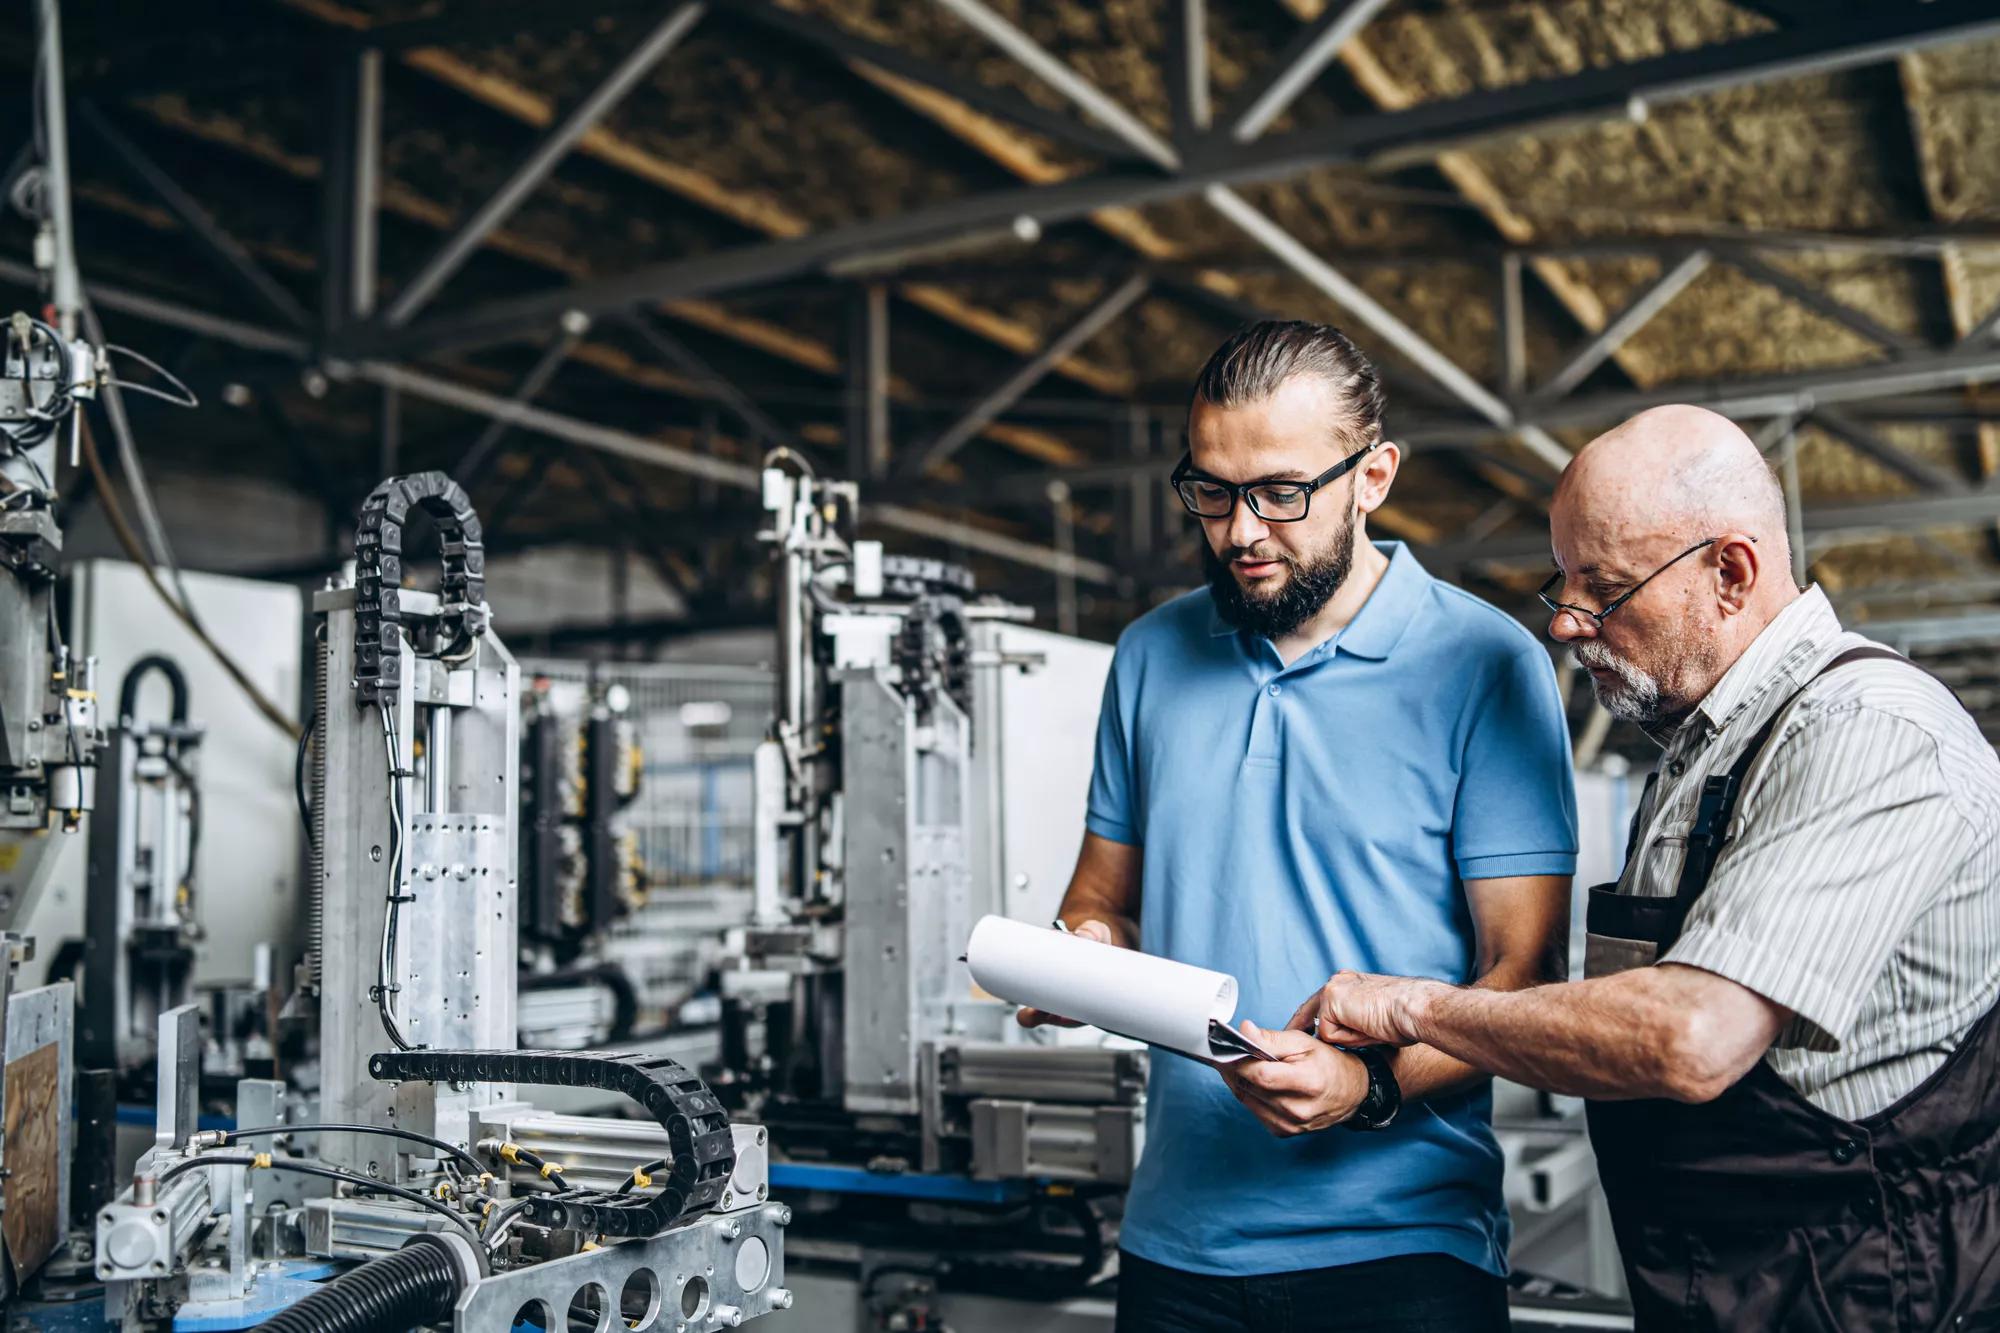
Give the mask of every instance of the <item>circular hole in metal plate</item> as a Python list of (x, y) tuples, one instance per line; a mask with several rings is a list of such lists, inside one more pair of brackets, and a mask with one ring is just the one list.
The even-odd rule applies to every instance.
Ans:
[(626, 1327), (635, 1330), (645, 1330), (652, 1326), (660, 1311), (661, 1301), (660, 1285), (655, 1274), (648, 1269), (638, 1268), (628, 1277), (621, 1291), (619, 1307), (620, 1313)]
[(588, 1283), (578, 1289), (572, 1298), (568, 1312), (567, 1330), (571, 1333), (607, 1333), (612, 1325), (609, 1296), (605, 1288), (599, 1283)]
[(742, 1241), (736, 1250), (734, 1267), (737, 1284), (740, 1290), (746, 1294), (759, 1290), (768, 1279), (771, 1271), (771, 1261), (768, 1247), (761, 1238), (753, 1236)]
[(681, 1314), (684, 1319), (692, 1320), (705, 1313), (709, 1303), (710, 1293), (708, 1281), (702, 1276), (693, 1276), (688, 1279), (681, 1289), (679, 1303)]
[(516, 1311), (511, 1322), (511, 1329), (523, 1330), (527, 1333), (555, 1333), (552, 1315), (546, 1303), (540, 1300), (528, 1300)]

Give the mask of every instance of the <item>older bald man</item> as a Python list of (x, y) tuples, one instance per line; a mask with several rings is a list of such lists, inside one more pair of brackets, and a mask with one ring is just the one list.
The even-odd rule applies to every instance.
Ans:
[(1342, 1044), (1420, 1042), (1511, 1080), (1590, 1099), (1590, 1124), (1641, 1329), (2000, 1329), (2000, 874), (2000, 761), (1947, 690), (1901, 657), (1842, 629), (1824, 594), (1793, 585), (1781, 495), (1755, 446), (1726, 419), (1688, 406), (1647, 411), (1592, 443), (1566, 469), (1550, 515), (1557, 572), (1543, 589), (1554, 637), (1570, 646), (1607, 710), (1642, 725), (1665, 750), (1633, 823), (1622, 879), (1591, 891), (1587, 980), (1510, 993), (1342, 973), (1302, 1007), (1293, 1025)]

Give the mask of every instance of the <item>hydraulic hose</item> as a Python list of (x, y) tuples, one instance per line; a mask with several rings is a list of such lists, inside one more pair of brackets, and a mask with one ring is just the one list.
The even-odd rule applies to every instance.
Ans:
[(447, 1319), (459, 1293), (462, 1269), (445, 1242), (435, 1236), (420, 1236), (398, 1251), (368, 1261), (320, 1286), (317, 1290), (257, 1327), (275, 1333), (401, 1333)]

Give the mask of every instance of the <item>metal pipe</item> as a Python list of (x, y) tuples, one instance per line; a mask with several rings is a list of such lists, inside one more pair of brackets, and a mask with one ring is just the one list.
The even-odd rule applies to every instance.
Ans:
[(76, 337), (82, 301), (82, 286), (75, 256), (67, 128), (67, 106), (59, 0), (38, 0), (37, 12), (41, 28), (39, 57), (43, 99), (43, 124), (47, 138), (44, 189), (53, 244), (52, 301), (57, 313), (57, 324), (64, 338)]

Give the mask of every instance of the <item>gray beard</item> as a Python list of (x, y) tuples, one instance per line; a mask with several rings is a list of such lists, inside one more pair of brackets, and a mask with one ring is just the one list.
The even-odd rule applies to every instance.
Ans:
[(1662, 691), (1657, 679), (1612, 654), (1598, 642), (1586, 640), (1572, 644), (1572, 656), (1581, 666), (1602, 668), (1613, 673), (1614, 680), (1606, 683), (1593, 674), (1590, 678), (1593, 692), (1601, 706), (1614, 717), (1646, 727), (1656, 727), (1671, 720), (1669, 706), (1663, 704)]

